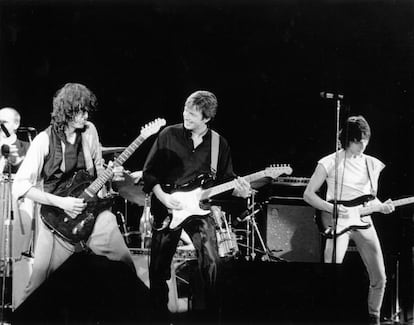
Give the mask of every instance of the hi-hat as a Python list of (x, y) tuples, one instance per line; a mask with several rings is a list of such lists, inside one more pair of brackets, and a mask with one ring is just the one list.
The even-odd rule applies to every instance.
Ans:
[(102, 154), (103, 154), (120, 153), (124, 151), (126, 148), (127, 147), (106, 147), (102, 146), (101, 148), (102, 150)]

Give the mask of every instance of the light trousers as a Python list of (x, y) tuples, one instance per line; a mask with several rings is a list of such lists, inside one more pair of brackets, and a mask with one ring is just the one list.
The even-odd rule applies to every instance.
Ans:
[[(386, 283), (386, 275), (383, 255), (377, 233), (373, 224), (370, 228), (361, 230), (349, 231), (341, 236), (337, 237), (336, 256), (336, 263), (342, 263), (349, 244), (349, 240), (353, 240), (367, 270), (369, 276), (368, 309), (369, 314), (377, 316), (380, 316), (380, 311), (384, 295)], [(324, 258), (326, 263), (332, 262), (333, 243), (333, 239), (327, 239), (326, 244)]]
[[(39, 222), (38, 235), (34, 255), (33, 270), (28, 284), (25, 289), (24, 293), (19, 305), (45, 281), (49, 275), (61, 266), (77, 249), (74, 245), (70, 244), (51, 232), (43, 222)], [(135, 271), (135, 269), (131, 254), (120, 232), (114, 215), (110, 211), (106, 210), (98, 215), (93, 231), (86, 244), (92, 252), (98, 255), (105, 256), (109, 259), (115, 261), (122, 261), (129, 265)]]

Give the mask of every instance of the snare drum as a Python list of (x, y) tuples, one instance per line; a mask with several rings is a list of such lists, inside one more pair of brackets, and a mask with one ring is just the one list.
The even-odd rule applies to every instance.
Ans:
[(175, 252), (174, 259), (176, 261), (185, 261), (197, 259), (196, 252), (195, 248), (191, 245), (184, 245), (186, 246), (181, 246), (177, 247), (176, 254)]
[(226, 257), (235, 256), (239, 252), (237, 240), (236, 235), (230, 230), (232, 229), (227, 229), (225, 230), (218, 230), (217, 233), (218, 250), (220, 258), (221, 257)]

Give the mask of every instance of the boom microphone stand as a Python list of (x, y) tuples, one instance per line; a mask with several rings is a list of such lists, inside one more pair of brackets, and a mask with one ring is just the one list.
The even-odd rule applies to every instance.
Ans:
[[(268, 248), (265, 244), (257, 224), (255, 215), (263, 209), (260, 205), (258, 208), (255, 199), (256, 190), (252, 190), (250, 197), (248, 199), (248, 204), (247, 215), (245, 215), (241, 221), (247, 220), (246, 231), (246, 260), (255, 260), (256, 256), (256, 251), (263, 254), (262, 261), (270, 261), (273, 259), (280, 261), (281, 259), (276, 257), (271, 254)], [(255, 234), (260, 242), (261, 249), (255, 248)], [(249, 238), (251, 234), (251, 244)], [(250, 228), (252, 229), (250, 232)]]

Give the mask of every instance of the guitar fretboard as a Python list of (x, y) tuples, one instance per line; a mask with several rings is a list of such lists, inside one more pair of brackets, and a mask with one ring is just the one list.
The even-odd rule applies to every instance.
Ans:
[[(378, 205), (374, 205), (372, 206), (364, 207), (359, 210), (360, 214), (363, 215), (368, 215), (374, 212), (379, 212), (380, 210), (380, 206)], [(409, 198), (404, 198), (396, 200), (393, 200), (394, 206), (396, 207), (410, 204), (414, 203), (414, 197), (407, 197)]]
[[(116, 159), (113, 164), (114, 167), (121, 166), (136, 150), (144, 141), (146, 139), (141, 135), (139, 135)], [(108, 168), (96, 179), (90, 184), (88, 188), (84, 189), (87, 194), (92, 196), (96, 194), (113, 175), (112, 169)]]
[(310, 179), (311, 178), (303, 177), (292, 177), (289, 176), (285, 177), (279, 177), (273, 180), (272, 183), (272, 184), (276, 185), (280, 185), (299, 186), (305, 186), (309, 183)]
[[(228, 182), (227, 182), (204, 190), (202, 194), (200, 200), (205, 200), (211, 197), (221, 193), (225, 192), (234, 188), (235, 186), (235, 181), (233, 180)], [(266, 172), (267, 171), (262, 170), (262, 171), (257, 172), (243, 177), (246, 181), (250, 183), (261, 178), (267, 177), (268, 176)], [(282, 169), (279, 174), (279, 175), (284, 173), (286, 172), (286, 171)], [(277, 175), (273, 177), (277, 177)]]

